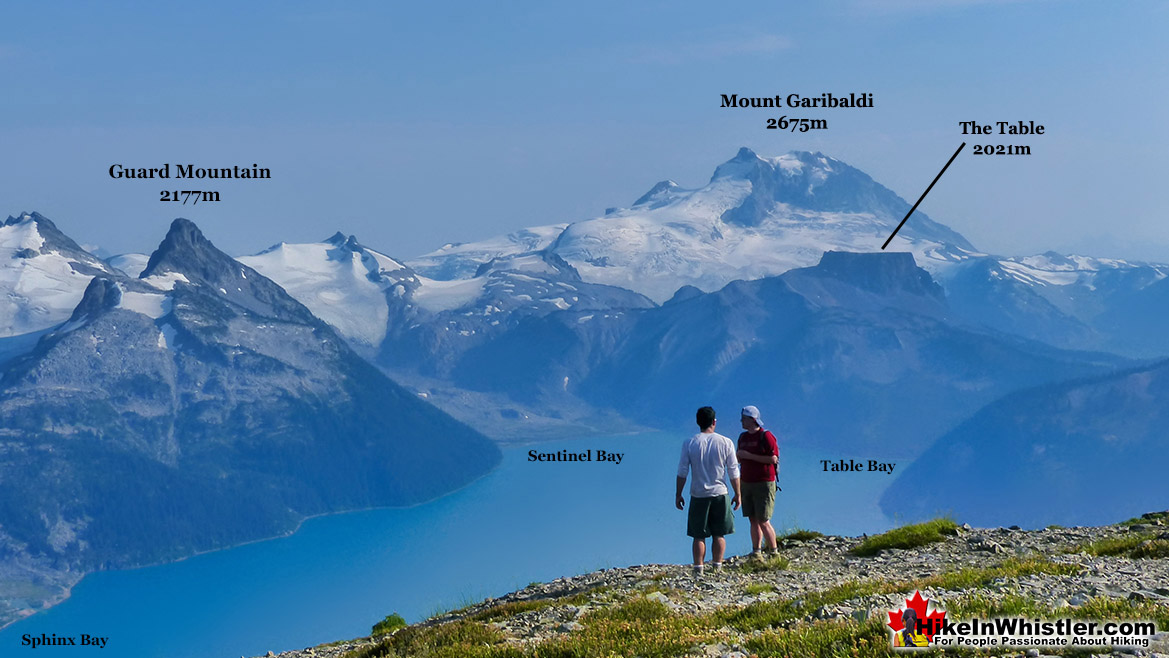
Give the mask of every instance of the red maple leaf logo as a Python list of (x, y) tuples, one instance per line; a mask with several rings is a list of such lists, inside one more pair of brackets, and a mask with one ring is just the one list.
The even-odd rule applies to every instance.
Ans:
[[(922, 597), (919, 591), (915, 591), (913, 597), (906, 600), (906, 607), (914, 610), (920, 623), (921, 633), (931, 642), (936, 632), (940, 628), (946, 614), (944, 610), (938, 610), (928, 611), (930, 600)], [(903, 611), (907, 608), (900, 608), (893, 611), (888, 612), (889, 619), (888, 626), (896, 633), (904, 629), (902, 618)]]

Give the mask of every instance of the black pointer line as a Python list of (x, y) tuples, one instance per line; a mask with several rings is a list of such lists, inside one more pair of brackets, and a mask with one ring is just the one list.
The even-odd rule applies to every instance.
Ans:
[(882, 250), (886, 249), (889, 244), (929, 192), (941, 177), (963, 148), (967, 145), (963, 141), (961, 144), (916, 202), (882, 246)]

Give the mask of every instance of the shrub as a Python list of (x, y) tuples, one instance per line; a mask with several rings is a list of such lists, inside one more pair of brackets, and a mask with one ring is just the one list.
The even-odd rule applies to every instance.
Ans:
[(397, 613), (395, 611), (373, 626), (371, 635), (374, 636), (390, 634), (399, 629), (407, 626), (406, 620)]
[(858, 556), (872, 556), (882, 550), (895, 548), (900, 549), (914, 548), (932, 543), (944, 541), (947, 535), (957, 535), (957, 525), (953, 520), (946, 518), (939, 518), (927, 522), (905, 526), (891, 530), (882, 534), (868, 537), (858, 545), (850, 549), (851, 553)]
[(1117, 537), (1102, 539), (1072, 546), (1066, 551), (1070, 553), (1085, 552), (1094, 556), (1115, 556), (1129, 554), (1143, 542), (1153, 539), (1153, 534), (1130, 534)]
[(823, 534), (817, 531), (797, 528), (781, 536), (777, 537), (777, 541), (785, 541), (789, 540), (794, 541), (806, 541), (819, 538), (824, 536)]
[(1140, 543), (1132, 551), (1130, 555), (1134, 558), (1169, 558), (1169, 540), (1161, 539), (1156, 539)]

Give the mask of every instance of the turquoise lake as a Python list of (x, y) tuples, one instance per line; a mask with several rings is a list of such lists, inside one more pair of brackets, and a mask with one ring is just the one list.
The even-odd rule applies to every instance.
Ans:
[[(505, 449), (501, 467), (467, 487), (437, 500), (412, 508), (371, 510), (310, 519), (293, 535), (206, 554), (172, 564), (86, 576), (67, 601), (0, 631), (0, 655), (23, 655), (22, 635), (90, 635), (110, 637), (106, 648), (43, 647), (27, 655), (98, 655), (108, 658), (195, 658), (255, 656), (366, 635), (374, 623), (395, 610), (413, 623), (437, 612), (541, 582), (603, 568), (651, 563), (688, 564), (691, 554), (684, 513), (673, 508), (675, 470), (684, 433), (656, 433), (554, 442)], [(894, 477), (881, 473), (824, 473), (819, 460), (871, 455), (808, 454), (781, 442), (781, 488), (773, 521), (778, 530), (798, 526), (829, 533), (854, 535), (881, 531), (894, 525), (877, 508), (876, 499)], [(531, 449), (541, 452), (600, 450), (625, 453), (621, 463), (527, 461)], [(736, 533), (728, 538), (728, 555), (739, 555), (751, 550), (747, 522), (736, 517)]]

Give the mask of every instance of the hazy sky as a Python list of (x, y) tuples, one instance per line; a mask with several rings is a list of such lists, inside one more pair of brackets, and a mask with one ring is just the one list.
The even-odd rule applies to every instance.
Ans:
[[(821, 150), (865, 171), (912, 203), (960, 143), (1028, 144), (1032, 156), (973, 156), (969, 144), (921, 207), (984, 250), (1008, 255), (1053, 250), (1169, 261), (1169, 119), (1169, 2), (1050, 0), (887, 0), (700, 2), (202, 2), (162, 8), (161, 3), (6, 3), (0, 10), (0, 149), (0, 213), (40, 210), (81, 243), (100, 245), (111, 252), (152, 250), (176, 215), (194, 219), (215, 243), (233, 254), (251, 253), (279, 241), (316, 241), (340, 229), (391, 255), (408, 259), (452, 241), (476, 240), (527, 226), (584, 219), (629, 203), (666, 177), (696, 188), (743, 144), (766, 156), (797, 149)], [(873, 92), (875, 109), (816, 111), (830, 128), (795, 135), (762, 128), (772, 110), (719, 108), (719, 94), (793, 94)], [(154, 168), (168, 162), (210, 167), (259, 164), (274, 172), (269, 181), (124, 181), (107, 176), (110, 164)], [(1021, 120), (1043, 123), (1048, 134), (1027, 138), (961, 136), (958, 121)], [(159, 202), (160, 189), (218, 189), (223, 200), (191, 207)]]

